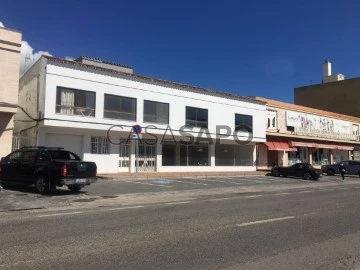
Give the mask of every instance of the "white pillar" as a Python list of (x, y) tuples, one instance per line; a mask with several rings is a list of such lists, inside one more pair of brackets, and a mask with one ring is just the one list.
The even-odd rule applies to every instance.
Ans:
[(210, 165), (211, 167), (215, 167), (215, 144), (211, 144), (209, 145), (210, 149)]
[(135, 159), (136, 159), (135, 154), (135, 147), (136, 145), (135, 140), (131, 140), (130, 143), (130, 171), (131, 173), (135, 173), (136, 172), (136, 168)]
[(156, 172), (161, 171), (162, 165), (162, 145), (160, 141), (158, 143), (157, 141), (156, 148)]

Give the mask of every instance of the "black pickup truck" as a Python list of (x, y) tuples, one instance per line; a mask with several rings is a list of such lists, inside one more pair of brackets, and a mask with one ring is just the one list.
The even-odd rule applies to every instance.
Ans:
[(28, 185), (33, 184), (37, 192), (43, 194), (56, 189), (56, 185), (60, 187), (66, 185), (72, 191), (77, 192), (86, 185), (96, 182), (97, 167), (95, 162), (84, 162), (75, 154), (62, 148), (38, 147), (24, 147), (19, 150), (12, 152), (8, 156), (1, 158), (0, 165), (0, 183), (4, 184), (8, 183), (23, 184)]

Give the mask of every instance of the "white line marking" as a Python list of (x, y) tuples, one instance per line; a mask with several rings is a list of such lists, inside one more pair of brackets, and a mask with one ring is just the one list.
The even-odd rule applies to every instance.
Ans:
[(51, 214), (37, 216), (40, 217), (48, 217), (55, 216), (70, 215), (83, 213), (85, 212), (72, 212), (68, 213), (65, 213)]
[(318, 214), (315, 212), (310, 212), (312, 213), (308, 213), (302, 214), (305, 216)]
[(210, 199), (207, 201), (219, 201), (231, 199), (232, 198), (220, 198), (216, 199)]
[(261, 220), (257, 221), (244, 223), (238, 224), (235, 226), (241, 227), (253, 225), (259, 224), (272, 222), (285, 220), (289, 219), (293, 219), (296, 217), (294, 216), (286, 216), (288, 217), (276, 218), (264, 220)]
[(191, 202), (189, 201), (185, 201), (183, 202), (176, 202), (166, 203), (166, 205), (170, 205), (181, 204), (186, 204)]
[(305, 193), (316, 192), (312, 190), (308, 190), (306, 191), (300, 191), (297, 193)]
[(145, 183), (133, 181), (125, 181), (123, 182), (132, 183), (141, 184), (145, 185), (158, 186), (165, 187), (169, 188), (173, 186), (165, 185), (157, 184)]
[(132, 206), (128, 207), (121, 207), (117, 208), (105, 209), (104, 210), (114, 211), (115, 210), (120, 210), (133, 209), (138, 208), (142, 208), (145, 206)]
[(204, 180), (206, 181), (219, 182), (233, 184), (240, 185), (244, 185), (242, 183), (234, 182), (227, 181), (217, 180), (212, 180), (206, 179), (208, 180)]
[(285, 193), (276, 193), (273, 195), (287, 195), (292, 193), (283, 192)]
[(261, 197), (265, 195), (248, 195), (250, 196), (245, 196), (245, 198), (252, 198)]
[(196, 183), (187, 181), (174, 180), (170, 180), (174, 182), (187, 183), (197, 185), (204, 185), (205, 186), (209, 184), (200, 183)]

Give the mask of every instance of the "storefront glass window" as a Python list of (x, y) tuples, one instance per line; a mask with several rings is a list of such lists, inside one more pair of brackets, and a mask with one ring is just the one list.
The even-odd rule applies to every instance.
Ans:
[(226, 145), (216, 144), (215, 149), (215, 165), (218, 166), (234, 166), (235, 163), (234, 154), (235, 145)]
[(240, 145), (236, 145), (235, 148), (235, 166), (253, 166), (253, 154), (254, 146), (252, 145), (243, 145), (245, 146)]
[(314, 148), (316, 149), (312, 149), (312, 164), (315, 165), (325, 165), (329, 164), (330, 155), (329, 150), (330, 149)]
[(297, 163), (308, 162), (308, 148), (304, 147), (297, 147), (297, 151), (295, 152), (288, 152), (288, 165), (290, 166)]

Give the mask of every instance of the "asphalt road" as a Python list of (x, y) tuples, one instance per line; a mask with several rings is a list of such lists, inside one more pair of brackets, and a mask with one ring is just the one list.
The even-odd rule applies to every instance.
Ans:
[[(9, 213), (0, 215), (0, 269), (288, 269), (360, 269), (360, 185), (356, 183), (349, 184), (340, 182), (336, 185), (326, 186), (304, 185), (304, 188), (275, 192), (260, 191), (256, 193), (225, 193), (215, 197), (201, 196), (191, 200), (142, 204), (136, 204), (129, 206), (110, 206), (93, 208)], [(334, 178), (325, 178), (323, 183), (339, 181)], [(293, 179), (278, 179), (287, 183)], [(211, 183), (204, 180), (197, 180), (201, 183)], [(199, 192), (207, 187), (194, 190)]]

